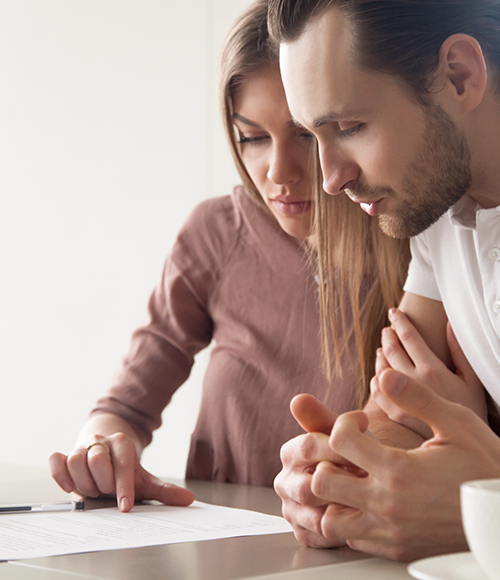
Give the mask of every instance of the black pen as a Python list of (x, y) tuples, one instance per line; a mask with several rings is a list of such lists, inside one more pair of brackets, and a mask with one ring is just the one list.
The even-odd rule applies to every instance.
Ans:
[(83, 511), (85, 507), (85, 501), (72, 501), (70, 502), (60, 502), (40, 504), (24, 505), (8, 505), (0, 506), (0, 514), (17, 513), (40, 512), (72, 511)]

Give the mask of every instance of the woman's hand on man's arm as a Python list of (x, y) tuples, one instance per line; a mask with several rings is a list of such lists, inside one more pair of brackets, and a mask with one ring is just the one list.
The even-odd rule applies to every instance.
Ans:
[[(363, 412), (357, 411), (343, 415), (338, 419), (318, 402), (301, 396), (292, 402), (293, 415), (308, 433), (288, 442), (282, 449), (283, 470), (275, 480), (275, 487), (283, 502), (283, 513), (294, 529), (297, 539), (311, 546), (330, 547), (348, 543), (353, 548), (400, 559), (461, 548), (464, 544), (458, 505), (458, 484), (466, 478), (500, 473), (500, 444), (483, 420), (484, 392), (447, 325), (447, 319), (441, 303), (407, 294), (397, 314), (378, 360), (373, 394)], [(408, 382), (403, 396), (395, 393), (392, 384), (398, 376)], [(462, 430), (468, 421), (478, 433), (477, 442)], [(464, 405), (474, 408), (475, 413), (448, 401), (457, 399)], [(429, 428), (423, 435), (432, 439), (425, 443), (418, 426)], [(478, 452), (483, 442), (496, 449), (483, 449), (485, 457)], [(469, 470), (461, 470), (463, 457), (467, 457)], [(332, 437), (327, 441), (325, 435), (334, 424)], [(411, 429), (401, 423), (413, 417)], [(429, 538), (429, 519), (435, 535)], [(359, 466), (358, 471), (344, 466), (350, 464)], [(367, 437), (367, 427), (377, 438)], [(442, 400), (437, 391), (449, 400)], [(409, 481), (415, 489), (409, 491)], [(427, 386), (429, 377), (434, 384)], [(433, 517), (428, 516), (430, 505)]]
[[(483, 420), (487, 422), (487, 408), (485, 392), (482, 385), (461, 349), (450, 325), (443, 316), (441, 303), (418, 297), (412, 297), (423, 303), (422, 308), (428, 306), (431, 311), (436, 311), (435, 323), (439, 333), (445, 332), (446, 347), (451, 357), (446, 364), (432, 350), (405, 313), (398, 309), (393, 309), (390, 313), (391, 327), (382, 331), (382, 347), (377, 353), (376, 374), (371, 383), (371, 398), (386, 414), (394, 422), (406, 426), (424, 438), (432, 438), (432, 430), (421, 421), (405, 413), (382, 394), (379, 388), (379, 380), (382, 373), (391, 368), (400, 372), (411, 378), (428, 386), (447, 400), (461, 404), (471, 409)], [(371, 415), (369, 405), (366, 410)], [(454, 370), (449, 370), (448, 365), (452, 366)]]

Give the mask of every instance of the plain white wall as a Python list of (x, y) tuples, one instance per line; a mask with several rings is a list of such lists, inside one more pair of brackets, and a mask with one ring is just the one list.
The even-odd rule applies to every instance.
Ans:
[[(229, 193), (237, 178), (222, 133), (216, 98), (216, 63), (221, 41), (232, 20), (250, 3), (245, 0), (0, 0), (0, 207), (0, 417), (1, 463), (44, 465), (51, 450), (69, 451), (94, 401), (105, 389), (128, 345), (130, 334), (144, 316), (148, 296), (160, 275), (162, 264), (178, 229), (190, 209), (204, 197)], [(209, 353), (200, 353), (190, 380), (181, 388), (163, 415), (164, 424), (143, 457), (146, 467), (160, 475), (183, 477), (190, 433), (197, 415), (203, 373)]]

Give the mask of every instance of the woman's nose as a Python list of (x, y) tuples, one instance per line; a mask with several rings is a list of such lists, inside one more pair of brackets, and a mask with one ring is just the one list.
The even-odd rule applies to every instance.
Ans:
[(298, 154), (294, 151), (292, 147), (276, 146), (271, 153), (271, 157), (267, 174), (268, 179), (274, 183), (280, 185), (284, 185), (300, 181), (303, 175), (303, 161)]

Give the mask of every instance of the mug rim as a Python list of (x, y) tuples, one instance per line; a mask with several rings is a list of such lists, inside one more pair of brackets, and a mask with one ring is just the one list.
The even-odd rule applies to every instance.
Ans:
[(488, 479), (482, 479), (469, 481), (465, 482), (460, 485), (461, 490), (463, 491), (481, 494), (491, 494), (500, 493), (500, 478), (490, 478)]

